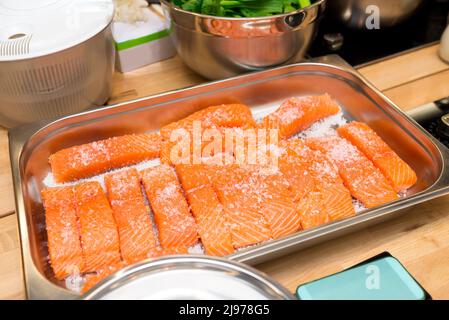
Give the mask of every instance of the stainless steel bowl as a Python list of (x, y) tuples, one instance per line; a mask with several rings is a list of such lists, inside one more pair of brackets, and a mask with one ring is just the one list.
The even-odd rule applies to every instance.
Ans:
[(123, 269), (103, 280), (88, 292), (83, 298), (89, 300), (95, 299), (116, 300), (201, 300), (207, 299), (212, 300), (291, 300), (295, 299), (290, 292), (275, 281), (264, 274), (250, 267), (224, 259), (211, 257), (188, 255), (190, 256), (175, 256), (141, 262)]
[(370, 9), (369, 6), (376, 6), (379, 10), (379, 14), (380, 28), (386, 28), (394, 26), (404, 21), (412, 16), (419, 8), (424, 1), (422, 0), (333, 0), (328, 2), (328, 14), (339, 21), (351, 28), (358, 29), (366, 29), (366, 21), (370, 13), (367, 13), (367, 9)]
[(230, 18), (216, 17), (189, 12), (181, 9), (164, 0), (161, 0), (163, 10), (172, 31), (172, 38), (178, 53), (181, 58), (190, 68), (209, 79), (219, 79), (233, 76), (242, 73), (300, 61), (311, 44), (318, 22), (324, 11), (326, 0), (315, 1), (312, 6), (290, 13), (266, 17), (250, 18)]

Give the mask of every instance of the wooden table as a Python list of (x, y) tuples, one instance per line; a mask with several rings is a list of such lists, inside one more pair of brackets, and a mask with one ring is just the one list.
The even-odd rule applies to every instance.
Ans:
[[(384, 223), (258, 266), (258, 268), (275, 278), (292, 291), (300, 284), (341, 270), (383, 251), (388, 251), (398, 258), (435, 299), (449, 299), (449, 195), (417, 206), (402, 216)], [(419, 50), (403, 54), (359, 69), (361, 73), (379, 88), (398, 105), (405, 110), (442, 98), (449, 95), (449, 65), (440, 61), (437, 55), (438, 46), (431, 46)], [(24, 291), (16, 217), (14, 213), (13, 190), (11, 182), (6, 130), (0, 128), (0, 216), (6, 216), (0, 219), (0, 298), (24, 298)], [(115, 73), (111, 103), (132, 99), (173, 89), (194, 85), (206, 81), (188, 69), (176, 57), (126, 74)]]

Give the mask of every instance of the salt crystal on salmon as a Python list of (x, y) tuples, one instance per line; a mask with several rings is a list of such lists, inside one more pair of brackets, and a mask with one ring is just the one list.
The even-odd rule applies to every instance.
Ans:
[(312, 150), (308, 147), (299, 139), (292, 139), (287, 142), (289, 159), (298, 165), (301, 165), (306, 171), (306, 175), (308, 179), (312, 179), (315, 191), (321, 194), (323, 203), (330, 220), (333, 221), (353, 216), (355, 212), (350, 192), (346, 188), (338, 172), (338, 168), (329, 161), (324, 153), (316, 150)]
[(351, 194), (368, 208), (372, 208), (397, 200), (399, 197), (387, 180), (383, 175), (366, 156), (348, 141), (337, 136), (332, 136), (321, 138), (312, 138), (305, 141), (310, 148), (324, 152), (328, 157), (337, 167), (340, 175)]
[(292, 199), (292, 195), (288, 188), (288, 184), (280, 174), (271, 172), (267, 168), (243, 167), (233, 165), (226, 167), (225, 173), (217, 179), (214, 183), (219, 199), (225, 210), (230, 225), (234, 247), (239, 248), (259, 243), (271, 238), (276, 239), (294, 232), (300, 229), (300, 219)]
[(340, 108), (336, 102), (327, 94), (320, 96), (310, 96), (290, 98), (281, 105), (280, 108), (263, 119), (261, 126), (267, 129), (279, 129), (279, 137), (284, 139), (289, 138), (302, 131), (308, 128), (317, 121), (336, 114), (340, 111)]
[(179, 165), (175, 167), (184, 189), (193, 214), (198, 225), (198, 232), (205, 250), (207, 254), (217, 256), (225, 256), (234, 253), (231, 235), (226, 218), (223, 212), (223, 208), (212, 186), (210, 179), (211, 175), (207, 172), (212, 168), (207, 165)]
[(258, 210), (257, 204), (253, 193), (247, 193), (250, 188), (249, 184), (245, 183), (245, 172), (235, 165), (222, 167), (222, 175), (214, 177), (213, 184), (220, 202), (223, 205), (224, 213), (229, 224), (234, 248), (238, 249), (263, 242), (271, 238), (271, 234), (268, 223)]
[(119, 239), (117, 228), (109, 202), (101, 186), (98, 182), (86, 182), (75, 186), (76, 209), (79, 216), (82, 249), (86, 272), (93, 272), (117, 263), (121, 262)]
[(117, 226), (119, 234), (121, 257), (127, 263), (131, 263), (143, 260), (149, 257), (150, 251), (156, 248), (156, 238), (154, 234), (152, 222), (150, 218), (150, 214), (149, 209), (146, 205), (140, 182), (140, 177), (138, 172), (135, 168), (106, 175), (105, 180), (108, 196)]
[(49, 160), (55, 180), (60, 183), (73, 181), (78, 179), (87, 178), (111, 170), (134, 164), (159, 157), (159, 153), (162, 140), (158, 133), (151, 133), (147, 134), (136, 134), (120, 136), (72, 147), (58, 151), (50, 156)]
[(308, 229), (317, 227), (330, 221), (330, 217), (323, 201), (324, 199), (322, 193), (316, 188), (320, 181), (317, 181), (311, 169), (311, 165), (313, 162), (313, 151), (303, 145), (300, 140), (296, 139), (293, 142), (289, 141), (282, 144), (285, 150), (284, 154), (279, 158), (279, 168), (289, 183), (294, 196), (293, 198), (300, 216), (302, 229)]
[(61, 280), (70, 275), (79, 273), (84, 271), (84, 264), (80, 239), (80, 234), (75, 203), (75, 195), (72, 187), (63, 187), (61, 188), (52, 188), (44, 189), (41, 193), (45, 210), (46, 228), (47, 232), (50, 263), (57, 279)]
[(280, 144), (284, 150), (278, 161), (279, 168), (289, 183), (293, 194), (293, 200), (296, 202), (302, 199), (305, 195), (313, 190), (315, 186), (315, 180), (309, 169), (310, 163), (307, 159), (307, 154), (301, 155), (294, 151), (291, 147), (290, 141)]
[(331, 217), (329, 216), (327, 208), (324, 202), (324, 198), (323, 193), (317, 190), (318, 189), (314, 189), (309, 192), (299, 201), (298, 205), (298, 209), (300, 213), (301, 221), (301, 225), (304, 230), (315, 228), (327, 223), (331, 221)]
[(417, 182), (417, 178), (416, 174), (410, 166), (396, 154), (380, 136), (365, 123), (357, 122), (352, 122), (337, 129), (339, 135), (348, 140), (360, 150), (373, 162), (375, 166), (379, 168), (392, 185), (397, 192), (401, 192), (406, 190), (413, 186)]
[(188, 204), (185, 198), (180, 184), (173, 168), (166, 165), (161, 165), (156, 167), (145, 170), (141, 172), (142, 181), (149, 201), (154, 214), (155, 222), (157, 226), (159, 239), (161, 245), (163, 249), (184, 246), (190, 246), (196, 243), (198, 239), (197, 227), (194, 219), (190, 212)]
[(279, 170), (274, 167), (268, 167), (266, 168), (255, 166), (251, 173), (250, 181), (252, 181), (254, 188), (254, 194), (258, 196), (260, 211), (268, 223), (271, 233), (273, 239), (277, 239), (291, 234), (301, 229), (301, 218), (296, 208), (288, 182)]

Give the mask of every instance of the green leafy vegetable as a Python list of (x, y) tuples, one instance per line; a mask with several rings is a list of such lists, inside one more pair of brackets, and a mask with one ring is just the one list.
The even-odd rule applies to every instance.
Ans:
[(214, 16), (237, 17), (251, 17), (268, 16), (278, 14), (291, 12), (311, 5), (311, 0), (172, 0), (172, 3), (180, 7), (185, 10)]
[(191, 0), (183, 1), (181, 0), (181, 2), (183, 2), (180, 6), (185, 10), (194, 12), (199, 13), (201, 13), (202, 5), (203, 0)]

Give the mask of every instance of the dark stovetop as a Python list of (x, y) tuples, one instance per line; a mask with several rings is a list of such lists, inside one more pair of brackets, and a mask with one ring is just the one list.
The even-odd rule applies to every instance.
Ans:
[[(439, 40), (447, 24), (449, 9), (449, 0), (426, 0), (418, 13), (406, 22), (398, 26), (388, 29), (357, 31), (345, 29), (344, 27), (332, 21), (327, 16), (322, 20), (317, 37), (309, 53), (311, 57), (319, 56), (333, 53), (337, 53), (352, 65), (358, 65), (417, 47), (425, 45)], [(340, 49), (335, 51), (330, 49), (324, 40), (324, 35), (339, 33), (343, 34), (343, 45)]]

